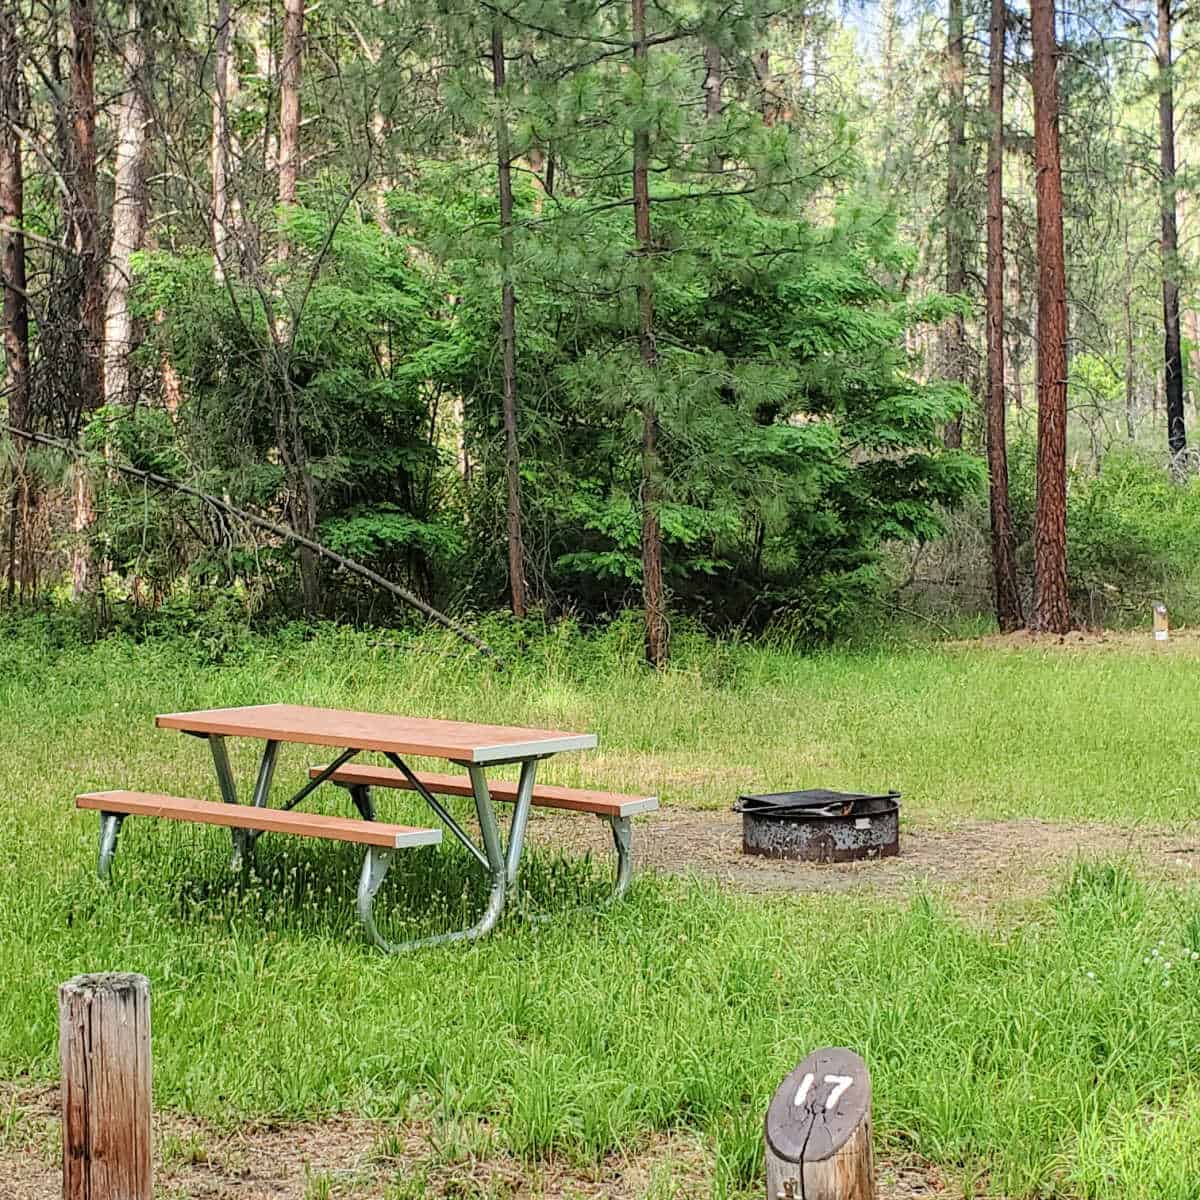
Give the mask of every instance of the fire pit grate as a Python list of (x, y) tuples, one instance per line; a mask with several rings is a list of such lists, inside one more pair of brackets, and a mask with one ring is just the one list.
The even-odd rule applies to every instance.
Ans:
[(817, 862), (840, 862), (893, 856), (899, 853), (899, 830), (900, 792), (873, 795), (815, 789), (811, 790), (740, 796), (733, 807), (743, 817), (743, 849), (744, 853)]

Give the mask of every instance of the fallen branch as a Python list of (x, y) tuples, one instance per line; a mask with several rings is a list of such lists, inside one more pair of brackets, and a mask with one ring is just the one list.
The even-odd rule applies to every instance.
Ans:
[[(385, 590), (468, 643), (502, 667), (503, 663), (487, 644), (457, 621), (429, 605), (407, 589), (388, 580), (369, 568), (330, 549), (287, 526), (281, 525), (241, 509), (219, 498), (164, 476), (117, 462), (109, 462), (108, 469), (153, 485), (190, 496), (228, 515), (304, 547), (341, 568), (364, 578)], [(6, 424), (1, 427), (11, 435), (32, 443), (53, 448), (78, 459), (83, 457), (83, 451), (74, 445), (44, 434), (26, 431)]]

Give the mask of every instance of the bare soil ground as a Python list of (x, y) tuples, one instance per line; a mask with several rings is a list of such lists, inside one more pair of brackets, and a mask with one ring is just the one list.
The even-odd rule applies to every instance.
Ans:
[(992, 649), (1056, 651), (1093, 653), (1098, 650), (1118, 651), (1127, 654), (1131, 651), (1167, 656), (1194, 657), (1200, 655), (1200, 628), (1179, 628), (1169, 630), (1167, 641), (1157, 641), (1150, 630), (1074, 630), (1064, 635), (1032, 632), (1024, 629), (1011, 633), (990, 635), (945, 643), (950, 646), (972, 649), (987, 648)]
[[(746, 892), (863, 892), (902, 897), (917, 888), (934, 890), (969, 913), (1041, 894), (1054, 885), (1066, 865), (1076, 858), (1125, 856), (1148, 874), (1178, 883), (1200, 877), (1200, 823), (1178, 831), (1093, 824), (1059, 824), (1030, 819), (964, 822), (948, 828), (921, 828), (902, 823), (899, 856), (882, 860), (840, 864), (814, 864), (782, 861), (741, 854), (741, 819), (736, 813), (667, 809), (651, 817), (653, 834), (635, 828), (635, 849), (639, 864), (677, 875), (692, 872)], [(529, 832), (532, 844), (545, 837), (548, 845), (571, 844), (599, 855), (608, 852), (606, 829), (541, 813)]]
[[(418, 1200), (423, 1197), (469, 1200), (640, 1200), (647, 1196), (676, 1197), (708, 1195), (712, 1166), (708, 1153), (697, 1140), (680, 1136), (657, 1138), (588, 1169), (557, 1161), (531, 1168), (490, 1146), (486, 1127), (449, 1129), (421, 1120), (400, 1125), (344, 1117), (292, 1125), (249, 1124), (228, 1132), (170, 1114), (158, 1114), (156, 1131), (155, 1194), (167, 1200)], [(59, 1200), (62, 1194), (57, 1089), (17, 1086), (0, 1087), (0, 1194), (12, 1200)], [(880, 1200), (914, 1200), (945, 1195), (946, 1183), (933, 1172), (884, 1162), (880, 1164)]]

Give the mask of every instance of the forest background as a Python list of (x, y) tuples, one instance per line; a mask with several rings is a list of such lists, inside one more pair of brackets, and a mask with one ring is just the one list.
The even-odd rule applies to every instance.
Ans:
[(662, 666), (681, 623), (818, 641), (900, 612), (941, 626), (993, 612), (1004, 630), (1145, 620), (1152, 600), (1194, 617), (1200, 554), (1200, 490), (1187, 430), (1199, 408), (1194, 17), (1173, 1), (1008, 4), (1000, 0), (882, 0), (877, 4), (600, 0), (246, 2), (27, 0), (0, 5), (0, 269), (3, 273), (6, 428), (0, 567), (9, 604), (78, 600), (108, 623), (297, 616), (394, 624), (414, 603), (455, 620), (497, 608), (592, 623), (631, 608), (643, 612), (647, 658)]

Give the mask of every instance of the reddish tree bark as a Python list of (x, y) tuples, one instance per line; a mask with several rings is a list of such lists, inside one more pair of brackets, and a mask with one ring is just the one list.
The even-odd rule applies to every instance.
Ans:
[(100, 250), (96, 150), (96, 111), (94, 86), (95, 34), (94, 0), (71, 0), (70, 13), (72, 40), (68, 98), (71, 159), (67, 179), (71, 192), (71, 220), (75, 247), (83, 274), (80, 315), (85, 344), (85, 375), (81, 383), (81, 404), (85, 412), (103, 403), (102, 375), (100, 367), (104, 316), (103, 258)]
[(1037, 631), (1066, 633), (1071, 627), (1066, 550), (1066, 408), (1067, 374), (1066, 341), (1067, 326), (1061, 161), (1059, 131), (1055, 0), (1031, 0), (1038, 262), (1038, 420), (1037, 495), (1034, 538), (1035, 571), (1034, 604), (1030, 627)]
[[(949, 294), (961, 295), (966, 287), (965, 236), (966, 114), (963, 0), (948, 0), (948, 36), (945, 68), (948, 114), (948, 147), (945, 227), (946, 289)], [(951, 317), (943, 337), (943, 369), (953, 382), (965, 384), (967, 376), (965, 319), (960, 312)], [(944, 434), (945, 446), (959, 449), (962, 444), (962, 418), (958, 417), (948, 422)]]
[[(641, 489), (643, 592), (646, 627), (646, 659), (657, 668), (665, 667), (669, 655), (662, 557), (662, 539), (658, 508), (660, 500), (660, 467), (657, 444), (658, 428), (657, 408), (651, 384), (648, 378), (644, 383), (642, 467)], [(652, 256), (653, 250), (648, 179), (650, 151), (649, 130), (640, 124), (633, 133), (633, 194), (638, 264), (639, 346), (643, 365), (650, 372), (657, 368), (658, 359), (655, 335)], [(648, 51), (646, 40), (646, 0), (631, 0), (635, 66), (645, 80)]]
[(503, 33), (499, 18), (495, 16), (492, 27), (493, 88), (496, 101), (495, 125), (499, 194), (502, 284), (501, 305), (501, 335), (503, 390), (502, 398), (507, 502), (507, 533), (511, 606), (515, 617), (524, 618), (527, 610), (525, 566), (523, 538), (516, 383), (515, 287), (513, 281), (513, 203), (510, 138), (507, 115), (504, 108), (505, 63)]
[(1172, 48), (1172, 13), (1170, 0), (1157, 0), (1157, 63), (1159, 94), (1160, 157), (1161, 179), (1161, 243), (1164, 334), (1165, 395), (1169, 450), (1174, 467), (1186, 447), (1184, 404), (1184, 370), (1181, 344), (1177, 213), (1176, 206), (1176, 160)]
[(1004, 336), (1004, 300), (1003, 185), (1006, 0), (992, 0), (989, 33), (989, 104), (990, 128), (987, 169), (987, 255), (986, 300), (988, 378), (987, 407), (987, 445), (995, 609), (1000, 630), (1008, 632), (1021, 627), (1022, 617), (1015, 558), (1015, 539), (1010, 508), (1006, 434), (1006, 407)]
[[(80, 417), (102, 405), (104, 399), (101, 360), (104, 332), (104, 262), (100, 251), (95, 132), (96, 118), (94, 83), (95, 36), (95, 0), (70, 0), (72, 39), (68, 94), (67, 214), (81, 275), (78, 316), (82, 339), (77, 403)], [(77, 539), (72, 554), (72, 588), (75, 598), (82, 596), (90, 584), (91, 556), (85, 537), (94, 520), (91, 483), (81, 464), (76, 469), (72, 492), (72, 527)]]

